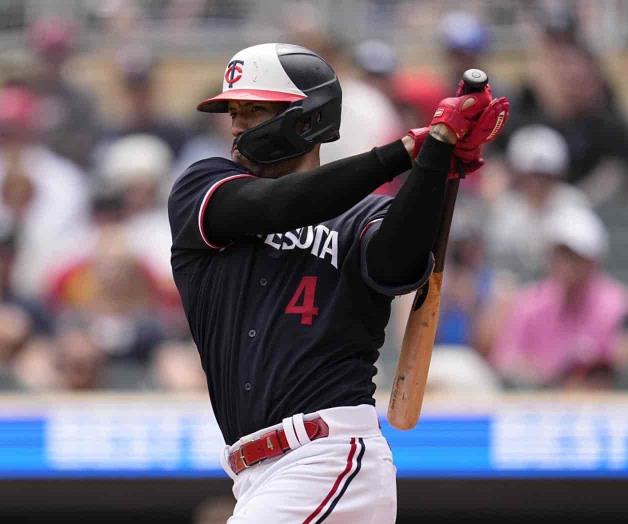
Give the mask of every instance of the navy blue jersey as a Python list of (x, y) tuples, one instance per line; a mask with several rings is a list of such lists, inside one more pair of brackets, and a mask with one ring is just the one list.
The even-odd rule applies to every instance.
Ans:
[(173, 243), (172, 250), (173, 273), (194, 340), (199, 350), (215, 415), (227, 443), (231, 444), (244, 435), (280, 422), (285, 417), (332, 407), (373, 404), (375, 363), (384, 340), (384, 330), (389, 318), (392, 296), (411, 291), (418, 283), (396, 288), (380, 287), (368, 277), (363, 260), (365, 243), (377, 228), (391, 201), (389, 197), (371, 195), (341, 215), (331, 220), (292, 231), (261, 235), (256, 233), (225, 246), (213, 245), (203, 226), (204, 214), (215, 190), (236, 177), (246, 176), (244, 168), (226, 159), (212, 158), (194, 164), (175, 182), (168, 204)]

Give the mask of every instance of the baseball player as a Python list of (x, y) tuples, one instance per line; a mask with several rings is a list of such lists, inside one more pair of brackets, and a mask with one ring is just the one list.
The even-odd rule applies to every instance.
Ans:
[[(373, 399), (375, 366), (394, 296), (415, 290), (427, 280), (433, 267), (432, 247), (448, 176), (457, 176), (451, 168), (454, 154), (470, 172), (480, 167), (482, 143), (493, 138), (497, 113), (507, 108), (507, 100), (491, 98), (490, 86), (480, 93), (443, 99), (429, 127), (412, 130), (404, 138), (365, 153), (320, 166), (320, 144), (339, 139), (341, 88), (333, 68), (314, 52), (295, 45), (268, 43), (241, 50), (227, 64), (222, 93), (199, 104), (199, 111), (230, 113), (234, 140), (230, 158), (208, 158), (191, 165), (174, 183), (168, 205), (172, 236), (172, 270), (206, 376), (213, 410), (227, 445), (221, 463), (233, 482), (237, 503), (229, 523), (393, 523), (396, 516), (396, 473), (389, 446), (381, 434)], [(411, 168), (410, 175), (395, 199), (371, 194), (374, 189)]]

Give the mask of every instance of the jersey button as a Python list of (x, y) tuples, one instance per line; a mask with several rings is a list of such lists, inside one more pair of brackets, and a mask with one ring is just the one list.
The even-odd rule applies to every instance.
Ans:
[(266, 286), (268, 282), (266, 278), (262, 278), (259, 280), (259, 284), (263, 287), (265, 287)]
[(250, 382), (246, 382), (244, 385), (244, 388), (246, 392), (251, 391), (252, 387), (251, 383)]
[(252, 329), (250, 331), (249, 329), (248, 335), (250, 338), (254, 338), (256, 335), (256, 330)]

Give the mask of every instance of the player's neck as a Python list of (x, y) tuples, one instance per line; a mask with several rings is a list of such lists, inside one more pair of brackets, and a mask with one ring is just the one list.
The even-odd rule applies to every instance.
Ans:
[(316, 146), (313, 150), (299, 158), (301, 161), (295, 172), (302, 172), (311, 170), (320, 167), (320, 146)]
[(279, 178), (288, 174), (294, 173), (305, 172), (316, 168), (320, 166), (320, 147), (318, 144), (313, 150), (299, 157), (282, 162), (281, 163), (264, 167), (259, 176), (270, 178)]

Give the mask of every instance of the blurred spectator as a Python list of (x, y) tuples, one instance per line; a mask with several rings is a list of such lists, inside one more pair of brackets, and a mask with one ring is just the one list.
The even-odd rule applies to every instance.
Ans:
[(49, 312), (42, 307), (40, 303), (19, 294), (14, 290), (11, 284), (15, 265), (16, 251), (16, 232), (9, 228), (8, 224), (0, 222), (0, 307), (9, 306), (22, 310), (29, 320), (28, 321), (34, 334), (49, 334), (52, 332), (53, 320)]
[(13, 376), (17, 382), (16, 388), (29, 391), (49, 391), (59, 386), (58, 375), (55, 358), (55, 350), (52, 339), (49, 337), (37, 336), (39, 337), (31, 337), (15, 356), (12, 362), (11, 371)]
[(475, 395), (483, 393), (495, 393), (501, 390), (499, 378), (489, 364), (476, 352), (470, 347), (458, 345), (439, 345), (434, 348), (430, 364), (427, 386), (428, 393), (465, 393)]
[(192, 342), (178, 342), (174, 341), (161, 344), (154, 352), (151, 366), (153, 386), (159, 389), (182, 392), (189, 391), (204, 391), (207, 385), (205, 375), (200, 364), (198, 351)]
[(109, 224), (100, 227), (95, 244), (83, 254), (78, 253), (65, 264), (51, 271), (50, 280), (49, 304), (63, 320), (84, 325), (92, 338), (105, 353), (109, 362), (147, 363), (153, 349), (163, 338), (158, 290), (152, 272), (132, 253), (121, 225)]
[(28, 298), (40, 298), (44, 274), (48, 266), (64, 254), (66, 247), (71, 244), (76, 235), (84, 229), (87, 220), (88, 194), (85, 177), (76, 165), (54, 153), (39, 140), (37, 124), (39, 112), (38, 98), (29, 90), (22, 87), (8, 87), (0, 90), (0, 222), (8, 224), (18, 233), (15, 264), (12, 279), (12, 285), (15, 292)]
[(308, 0), (286, 0), (279, 24), (286, 32), (288, 36), (286, 42), (300, 45), (314, 51), (332, 65), (337, 72), (339, 51), (344, 47), (339, 40), (339, 36), (336, 32), (329, 29), (328, 14), (321, 6)]
[(618, 375), (619, 373), (617, 384), (618, 388), (624, 389), (628, 389), (628, 312), (622, 321), (621, 328), (617, 342), (617, 350), (616, 348)]
[(558, 130), (565, 137), (569, 152), (569, 167), (566, 173), (566, 181), (577, 185), (586, 192), (594, 205), (601, 204), (625, 184), (626, 162), (628, 158), (628, 135), (624, 115), (615, 92), (599, 60), (583, 42), (574, 17), (567, 16), (564, 11), (545, 13), (541, 20), (541, 31), (537, 38), (532, 39), (536, 44), (529, 62), (528, 75), (518, 94), (512, 97), (512, 112), (506, 132), (513, 132), (520, 127), (532, 123), (544, 123)]
[(147, 134), (131, 134), (115, 140), (106, 148), (99, 164), (100, 180), (103, 186), (102, 191), (111, 199), (119, 203), (119, 218), (125, 231), (127, 241), (133, 253), (163, 281), (172, 282), (170, 263), (170, 249), (171, 241), (164, 197), (171, 183), (171, 170), (172, 156), (167, 144), (155, 136)]
[(555, 217), (548, 225), (548, 237), (552, 244), (550, 273), (547, 277), (529, 286), (517, 296), (507, 319), (503, 324), (493, 347), (491, 359), (507, 385), (518, 387), (570, 387), (609, 388), (615, 385), (617, 360), (617, 340), (627, 311), (626, 290), (622, 284), (603, 273), (600, 267), (607, 249), (607, 235), (603, 224), (593, 212), (585, 208), (572, 208)]
[(134, 0), (106, 0), (101, 2), (87, 3), (84, 8), (90, 11), (90, 17), (99, 22), (112, 41), (124, 41), (136, 35), (144, 29), (145, 15), (144, 4)]
[(52, 319), (50, 314), (36, 302), (17, 295), (11, 288), (10, 283), (15, 257), (15, 237), (13, 231), (0, 231), (0, 390), (9, 389), (20, 389), (39, 390), (52, 387), (55, 377), (48, 340), (52, 326)]
[(118, 69), (124, 90), (126, 110), (124, 119), (118, 128), (110, 131), (109, 138), (113, 139), (132, 134), (152, 134), (167, 143), (174, 158), (179, 155), (188, 135), (187, 128), (159, 113), (164, 103), (158, 103), (158, 94), (155, 78), (158, 62), (151, 52), (147, 48), (132, 47), (120, 51), (117, 62)]
[(543, 125), (532, 125), (521, 128), (513, 134), (507, 148), (507, 162), (512, 180), (512, 187), (496, 199), (491, 206), (485, 227), (488, 256), (491, 266), (498, 270), (511, 272), (522, 281), (538, 278), (542, 272), (546, 246), (546, 239), (543, 232), (545, 224), (566, 209), (572, 207), (589, 205), (585, 194), (564, 182), (569, 164), (569, 152), (566, 142), (557, 131)]
[(462, 10), (449, 11), (442, 19), (438, 29), (439, 43), (446, 56), (447, 62), (448, 87), (449, 91), (454, 92), (464, 72), (471, 68), (484, 68), (484, 56), (488, 51), (491, 39), (489, 28), (474, 13)]
[(543, 27), (544, 32), (553, 39), (569, 42), (573, 42), (581, 40), (580, 30), (578, 20), (575, 14), (574, 10), (565, 5), (555, 4), (545, 4), (542, 8), (537, 10), (535, 14), (536, 18), (538, 24)]
[[(190, 165), (202, 159), (226, 155), (232, 147), (231, 122), (221, 114), (196, 112), (191, 122), (191, 136), (185, 143), (181, 152), (173, 168), (173, 177), (177, 177)], [(206, 93), (216, 93), (222, 91), (222, 84), (207, 88)], [(202, 95), (197, 98), (202, 99)]]
[(463, 196), (457, 204), (452, 224), (447, 250), (447, 268), (441, 293), (441, 305), (438, 328), (436, 335), (436, 344), (466, 348), (472, 348), (484, 355), (486, 342), (490, 335), (490, 329), (500, 322), (500, 316), (503, 310), (501, 306), (514, 292), (514, 283), (505, 275), (493, 269), (487, 262), (484, 244), (483, 223), (483, 204), (481, 200)]
[[(103, 153), (99, 167), (102, 203), (108, 203), (110, 216), (101, 215), (104, 225), (111, 221), (119, 225), (130, 251), (137, 260), (150, 273), (160, 304), (164, 329), (187, 333), (187, 325), (180, 304), (180, 299), (173, 280), (170, 263), (171, 240), (167, 215), (165, 208), (165, 197), (172, 182), (172, 156), (166, 143), (154, 136), (145, 134), (132, 134), (115, 140)], [(229, 150), (228, 145), (223, 152)]]
[(99, 389), (105, 386), (104, 378), (105, 374), (105, 356), (102, 351), (94, 342), (93, 338), (84, 330), (77, 328), (68, 328), (60, 333), (56, 339), (56, 362), (58, 373), (58, 386), (62, 389), (67, 390), (78, 391)]
[(361, 75), (363, 80), (379, 90), (386, 96), (390, 96), (390, 84), (393, 77), (398, 69), (399, 61), (396, 50), (384, 41), (375, 39), (370, 39), (361, 42), (353, 49), (353, 59)]
[(448, 90), (446, 85), (435, 75), (424, 72), (406, 71), (398, 71), (392, 79), (391, 92), (392, 100), (402, 120), (404, 130), (428, 125), (439, 103), (442, 99), (452, 95), (454, 91)]
[(42, 18), (33, 23), (28, 32), (28, 41), (37, 61), (35, 70), (34, 87), (41, 99), (38, 115), (42, 133), (42, 140), (57, 153), (71, 160), (86, 170), (92, 162), (91, 154), (100, 134), (100, 125), (98, 119), (98, 108), (94, 99), (87, 91), (77, 86), (66, 78), (66, 66), (75, 49), (75, 31), (68, 20), (53, 18)]
[(0, 222), (0, 389), (44, 389), (52, 386), (54, 379), (50, 348), (46, 341), (52, 329), (52, 319), (50, 314), (37, 303), (15, 293), (10, 284), (15, 258), (15, 235), (14, 231), (1, 228), (8, 225)]
[(13, 386), (17, 385), (15, 378), (12, 375), (12, 366), (18, 354), (26, 344), (31, 334), (32, 327), (29, 317), (24, 311), (17, 307), (3, 304), (0, 308), (0, 369), (2, 373), (0, 380), (5, 385), (1, 389), (7, 389), (7, 381)]
[(166, 189), (171, 183), (170, 176), (172, 157), (171, 151), (166, 143), (154, 135), (138, 133), (127, 135), (110, 143), (99, 160), (98, 172), (103, 189), (109, 195), (120, 199), (123, 218), (128, 218), (152, 211), (165, 204), (164, 197)]

